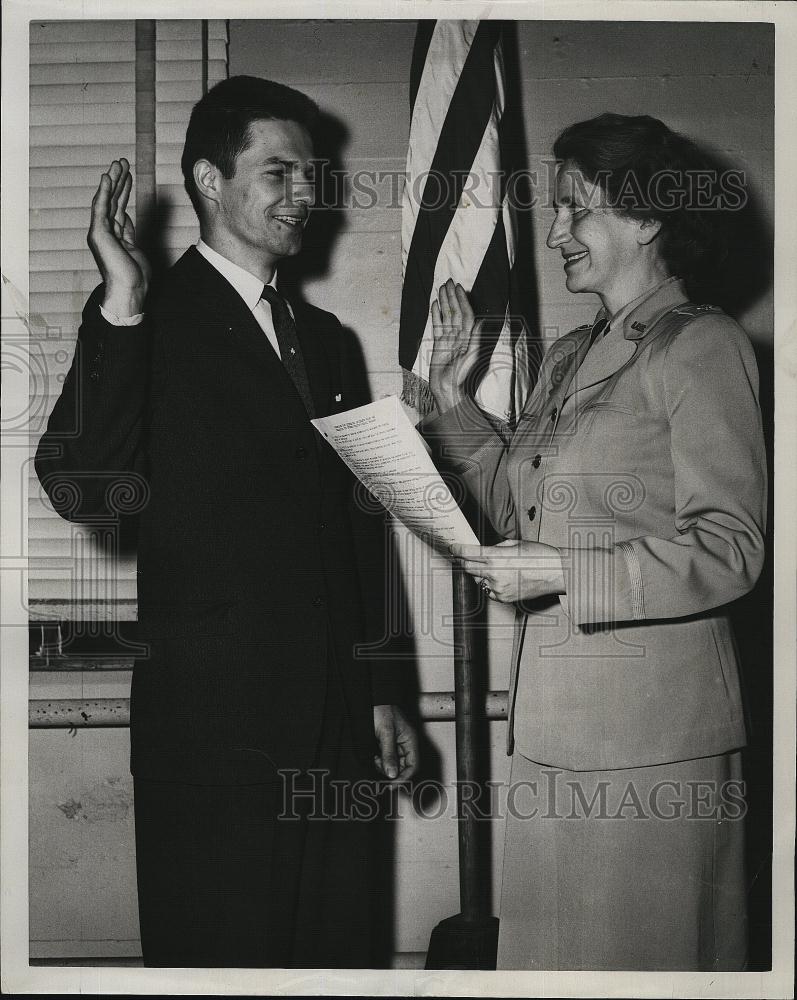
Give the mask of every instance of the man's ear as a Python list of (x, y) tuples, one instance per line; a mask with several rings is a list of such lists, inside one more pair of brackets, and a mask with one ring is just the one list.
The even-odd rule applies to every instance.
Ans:
[(638, 224), (637, 235), (637, 242), (641, 245), (647, 245), (653, 242), (661, 230), (662, 224), (660, 220), (651, 218), (640, 220)]
[(196, 190), (202, 198), (218, 204), (220, 194), (219, 184), (220, 172), (216, 166), (206, 159), (198, 159), (193, 166), (193, 177)]

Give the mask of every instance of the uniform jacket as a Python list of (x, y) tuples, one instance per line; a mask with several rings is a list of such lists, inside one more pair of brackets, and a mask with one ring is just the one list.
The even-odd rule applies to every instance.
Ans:
[(762, 568), (765, 507), (765, 457), (757, 395), (757, 370), (751, 345), (739, 324), (714, 307), (689, 305), (682, 283), (672, 278), (638, 306), (588, 352), (590, 327), (581, 327), (556, 341), (545, 354), (535, 388), (508, 443), (470, 400), (431, 422), (425, 432), (445, 463), (460, 475), (503, 537), (540, 541), (562, 550), (567, 594), (530, 602), (518, 607), (510, 685), (510, 739), (524, 756), (541, 763), (576, 770), (629, 767), (713, 755), (745, 744), (737, 655), (726, 605), (752, 588)]
[[(255, 781), (273, 774), (274, 766), (305, 767), (311, 763), (320, 732), (328, 664), (340, 674), (357, 749), (365, 759), (373, 757), (373, 704), (393, 702), (400, 696), (399, 667), (383, 658), (385, 593), (383, 520), (355, 501), (353, 477), (313, 428), (290, 377), (240, 296), (193, 247), (170, 270), (141, 327), (114, 327), (101, 318), (99, 288), (86, 305), (74, 362), (39, 448), (36, 468), (53, 504), (65, 517), (92, 521), (112, 510), (140, 508), (138, 551), (139, 625), (151, 655), (135, 664), (131, 700), (131, 765), (136, 776), (227, 783)], [(318, 416), (360, 404), (340, 325), (333, 315), (297, 301), (291, 302)]]

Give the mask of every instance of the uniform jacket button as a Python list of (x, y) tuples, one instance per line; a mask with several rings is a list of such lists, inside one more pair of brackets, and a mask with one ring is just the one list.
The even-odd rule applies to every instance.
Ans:
[(324, 604), (324, 598), (321, 596), (317, 596), (313, 598), (313, 606), (318, 607), (322, 607)]
[(300, 447), (296, 449), (295, 454), (296, 458), (302, 460), (307, 456), (307, 451), (304, 447)]

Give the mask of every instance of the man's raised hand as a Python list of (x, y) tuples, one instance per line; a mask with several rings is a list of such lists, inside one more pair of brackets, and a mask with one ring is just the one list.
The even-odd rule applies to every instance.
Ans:
[(127, 209), (132, 183), (129, 163), (125, 158), (113, 161), (106, 172), (102, 174), (98, 188), (92, 200), (91, 219), (87, 241), (105, 285), (104, 309), (119, 316), (129, 316), (143, 312), (151, 271), (147, 258), (135, 242), (135, 230)]

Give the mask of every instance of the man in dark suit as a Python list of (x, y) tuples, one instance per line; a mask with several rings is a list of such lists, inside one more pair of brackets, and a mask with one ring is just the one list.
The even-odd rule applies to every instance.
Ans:
[(131, 768), (134, 776), (139, 909), (145, 964), (180, 966), (362, 967), (372, 964), (374, 824), (355, 819), (338, 793), (358, 782), (407, 780), (417, 768), (417, 737), (396, 704), (401, 692), (401, 664), (367, 657), (385, 634), (384, 523), (355, 498), (352, 477), (309, 420), (358, 404), (341, 328), (335, 316), (296, 300), (288, 302), (276, 287), (276, 264), (299, 252), (313, 197), (311, 173), (317, 108), (304, 94), (268, 81), (237, 76), (215, 86), (192, 110), (182, 161), (186, 187), (199, 216), (201, 239), (173, 266), (149, 297), (150, 270), (126, 211), (132, 180), (126, 160), (114, 161), (94, 196), (88, 241), (104, 281), (86, 304), (73, 365), (38, 452), (36, 470), (56, 509), (67, 518), (88, 520), (106, 510), (125, 484), (142, 492), (138, 547), (140, 632), (150, 654), (135, 665), (131, 697)]

